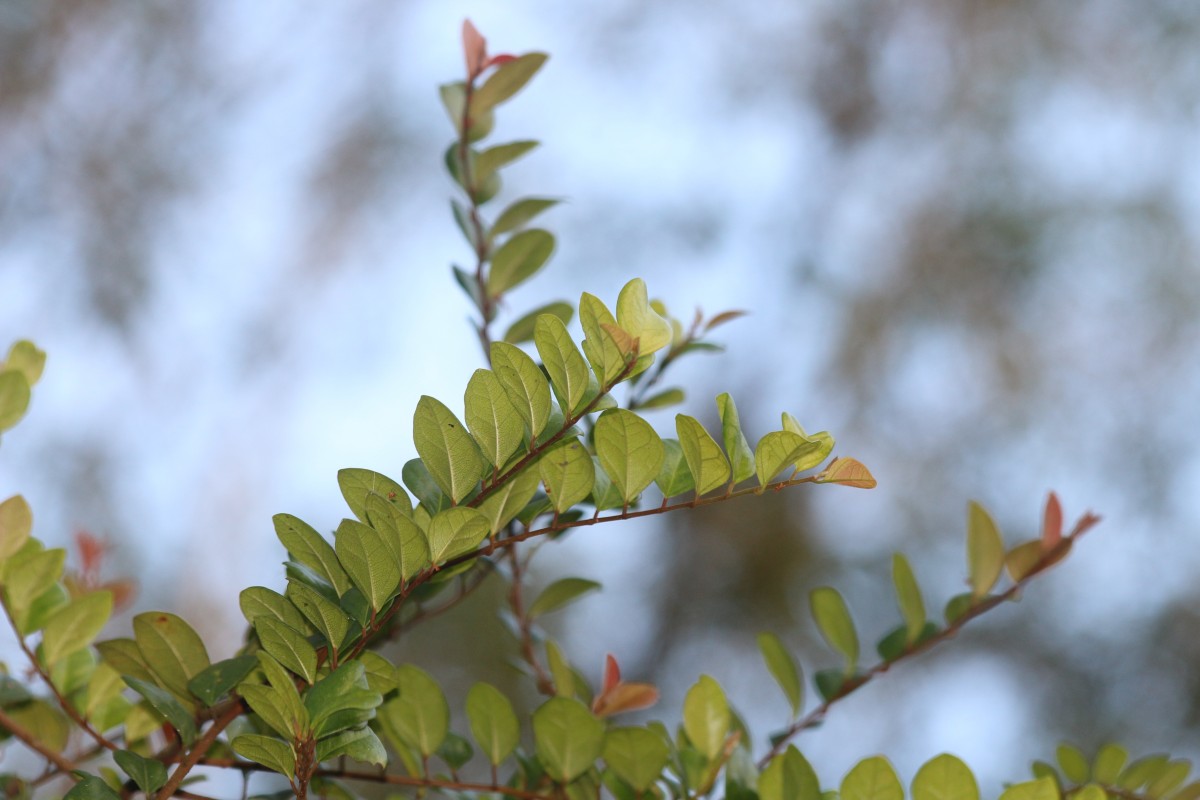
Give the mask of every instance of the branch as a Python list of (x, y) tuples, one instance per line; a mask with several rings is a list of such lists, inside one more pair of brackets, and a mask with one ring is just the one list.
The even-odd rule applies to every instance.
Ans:
[(764, 769), (773, 757), (780, 753), (789, 740), (801, 732), (820, 724), (831, 707), (901, 661), (929, 650), (953, 637), (971, 621), (1017, 596), (1026, 585), (1062, 558), (1076, 540), (1100, 519), (1089, 513), (1083, 517), (1070, 534), (1062, 538), (1057, 545), (1045, 552), (1024, 577), (999, 594), (988, 596), (972, 606), (945, 628), (933, 635), (908, 646), (903, 652), (891, 660), (879, 662), (865, 672), (847, 678), (838, 692), (804, 717), (796, 721), (775, 738), (773, 746), (757, 763), (758, 770)]
[(45, 746), (30, 732), (25, 729), (8, 715), (4, 710), (0, 708), (0, 726), (10, 732), (25, 745), (38, 753), (59, 769), (60, 774), (70, 774), (77, 767), (62, 755)]
[(526, 613), (522, 593), (523, 568), (515, 548), (511, 548), (506, 552), (511, 563), (512, 577), (509, 600), (520, 631), (520, 640), (522, 656), (534, 672), (538, 692), (551, 697), (555, 695), (555, 685), (552, 677), (538, 659), (534, 647), (532, 628), (532, 623)]
[(19, 630), (9, 608), (6, 603), (0, 603), (3, 607), (5, 615), (16, 636), (20, 648), (26, 656), (36, 672), (48, 686), (62, 709), (72, 721), (102, 747), (109, 750), (116, 751), (118, 747), (93, 728), (90, 724), (70, 703), (60, 691), (34, 653), (27, 645), (24, 637)]
[(204, 755), (213, 744), (222, 731), (245, 711), (243, 704), (238, 702), (232, 704), (217, 718), (180, 762), (177, 768), (157, 794), (157, 800), (166, 800), (176, 793), (191, 770), (202, 760)]

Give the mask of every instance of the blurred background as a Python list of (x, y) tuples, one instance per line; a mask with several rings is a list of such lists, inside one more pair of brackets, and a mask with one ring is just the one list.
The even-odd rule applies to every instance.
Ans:
[[(545, 145), (506, 173), (505, 199), (534, 193), (569, 198), (544, 218), (560, 245), (548, 271), (511, 294), (499, 329), (535, 305), (591, 290), (610, 303), (626, 279), (641, 275), (679, 317), (743, 307), (753, 314), (717, 331), (729, 352), (685, 359), (674, 376), (690, 390), (685, 410), (712, 424), (717, 392), (732, 391), (752, 438), (777, 427), (783, 409), (869, 465), (881, 483), (875, 492), (821, 486), (575, 534), (538, 556), (535, 584), (571, 573), (603, 581), (607, 590), (546, 621), (574, 661), (597, 681), (605, 651), (617, 654), (627, 678), (660, 683), (665, 696), (652, 716), (676, 720), (684, 692), (703, 670), (720, 680), (762, 743), (788, 714), (753, 645), (758, 630), (778, 631), (811, 672), (837, 663), (808, 622), (808, 590), (832, 583), (846, 594), (867, 648), (897, 623), (889, 577), (891, 551), (909, 553), (932, 613), (962, 588), (967, 500), (990, 507), (1010, 543), (1035, 536), (1046, 491), (1057, 489), (1071, 521), (1090, 507), (1105, 520), (1049, 577), (945, 646), (858, 692), (798, 742), (830, 787), (860, 757), (886, 752), (906, 783), (925, 759), (950, 750), (973, 765), (988, 795), (1067, 739), (1089, 751), (1112, 739), (1140, 753), (1200, 754), (1200, 530), (1200, 119), (1200, 6), (1188, 0), (969, 0), (692, 2), (304, 2), (123, 3), (115, 0), (9, 0), (0, 5), (0, 342), (29, 336), (50, 353), (29, 417), (3, 440), (0, 493), (28, 496), (40, 538), (63, 546), (82, 528), (111, 541), (110, 574), (137, 578), (136, 610), (173, 609), (197, 625), (217, 659), (241, 643), (240, 588), (284, 585), (271, 514), (286, 510), (330, 531), (344, 513), (335, 470), (358, 465), (396, 476), (411, 456), (411, 413), (421, 393), (456, 407), (480, 353), (448, 265), (470, 257), (452, 222), (441, 154), (453, 135), (435, 88), (462, 75), (459, 24), (470, 15), (496, 52), (550, 51), (544, 72), (500, 114), (495, 141), (534, 137)], [(457, 714), (468, 684), (485, 676), (536, 699), (508, 662), (517, 651), (492, 613), (503, 595), (493, 583), (438, 625), (402, 638), (394, 655), (440, 671)], [(663, 433), (673, 431), (673, 410), (650, 414)], [(109, 632), (128, 633), (128, 611)]]

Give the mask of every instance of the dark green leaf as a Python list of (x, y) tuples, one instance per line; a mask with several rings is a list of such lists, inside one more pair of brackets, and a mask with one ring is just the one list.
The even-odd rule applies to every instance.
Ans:
[(190, 747), (197, 735), (197, 729), (191, 713), (169, 692), (153, 684), (126, 676), (124, 680), (128, 686), (139, 694), (169, 723), (175, 728), (184, 744)]
[(454, 732), (449, 732), (437, 752), (437, 756), (447, 763), (452, 770), (457, 770), (466, 765), (474, 755), (474, 749), (468, 740)]
[(157, 760), (144, 757), (128, 750), (118, 750), (112, 754), (115, 761), (118, 765), (138, 786), (148, 796), (152, 795), (166, 783), (168, 777), (166, 767), (163, 763)]
[(412, 459), (405, 464), (402, 470), (402, 478), (405, 484), (414, 494), (424, 509), (431, 516), (451, 506), (450, 500), (442, 491), (421, 459)]
[(848, 677), (843, 670), (837, 669), (819, 670), (814, 676), (814, 682), (823, 701), (828, 701), (839, 695)]
[(223, 660), (212, 664), (195, 675), (187, 684), (191, 694), (200, 699), (207, 708), (215, 705), (219, 699), (243, 681), (258, 664), (257, 657), (246, 655)]
[(101, 778), (77, 770), (72, 773), (80, 780), (63, 796), (63, 800), (122, 800), (121, 795), (116, 792)]

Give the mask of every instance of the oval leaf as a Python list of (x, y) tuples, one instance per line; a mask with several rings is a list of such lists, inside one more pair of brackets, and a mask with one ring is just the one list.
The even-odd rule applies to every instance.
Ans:
[(877, 756), (860, 761), (845, 777), (841, 784), (839, 796), (841, 800), (904, 800), (903, 788), (894, 770), (885, 758)]
[(865, 465), (855, 459), (846, 457), (834, 458), (827, 468), (816, 476), (815, 483), (836, 483), (847, 487), (868, 489), (877, 487), (877, 482)]
[(611, 481), (627, 504), (633, 501), (658, 475), (665, 456), (665, 449), (661, 439), (650, 425), (634, 413), (624, 409), (614, 409), (603, 413), (597, 421), (594, 430), (596, 452), (600, 462)]
[(775, 633), (759, 633), (757, 638), (759, 649), (768, 668), (788, 700), (794, 718), (801, 709), (803, 697), (803, 686), (795, 660)]
[(602, 751), (602, 757), (608, 766), (637, 792), (644, 793), (658, 780), (669, 758), (670, 748), (661, 735), (647, 728), (624, 727), (611, 729), (605, 736)]
[(449, 709), (440, 686), (424, 671), (414, 665), (406, 664), (398, 666), (396, 674), (399, 687), (399, 695), (386, 703), (380, 710), (381, 719), (397, 734), (401, 741), (414, 748), (423, 756), (427, 757), (435, 753), (447, 735), (449, 722)]
[(591, 493), (594, 483), (595, 475), (591, 456), (578, 439), (574, 438), (555, 447), (538, 461), (538, 471), (545, 485), (555, 511), (561, 513), (583, 500)]
[(549, 776), (560, 784), (568, 783), (590, 769), (601, 753), (604, 739), (604, 724), (598, 719), (577, 699), (564, 697), (553, 697), (536, 710), (532, 721), (537, 755)]
[(920, 589), (908, 561), (904, 555), (897, 553), (893, 555), (893, 577), (899, 609), (905, 621), (906, 631), (906, 640), (910, 645), (916, 641), (924, 629), (926, 621), (926, 611)]
[(587, 390), (591, 373), (584, 358), (575, 345), (562, 321), (556, 316), (545, 314), (538, 317), (535, 327), (534, 341), (564, 413), (569, 416), (575, 412)]
[(970, 769), (957, 757), (947, 754), (942, 754), (930, 760), (919, 769), (913, 780), (911, 790), (912, 800), (979, 800), (980, 795), (977, 783)]
[(365, 523), (369, 522), (366, 515), (366, 498), (374, 494), (381, 496), (408, 516), (412, 512), (412, 503), (407, 493), (401, 485), (386, 476), (370, 470), (359, 468), (340, 469), (337, 475), (339, 487), (350, 509), (359, 520)]
[(294, 559), (312, 569), (334, 588), (339, 597), (345, 594), (351, 586), (350, 579), (341, 565), (332, 546), (309, 525), (296, 517), (283, 513), (274, 515), (273, 521), (278, 538)]
[(718, 411), (722, 422), (723, 443), (731, 466), (734, 484), (740, 483), (755, 474), (755, 459), (740, 425), (740, 419), (734, 402), (728, 392), (717, 396)]
[(413, 430), (414, 443), (422, 461), (437, 484), (456, 504), (474, 489), (483, 471), (483, 461), (472, 437), (449, 409), (439, 401), (429, 396), (421, 396), (414, 414)]
[(430, 522), (428, 536), (432, 563), (436, 565), (471, 552), (488, 536), (489, 530), (488, 519), (476, 509), (465, 507), (455, 507), (439, 513)]
[(519, 742), (520, 732), (518, 719), (508, 698), (494, 687), (486, 683), (476, 683), (468, 693), (466, 700), (466, 711), (473, 736), (492, 765), (497, 766), (511, 754)]
[(41, 648), (46, 663), (51, 666), (70, 654), (91, 644), (107, 622), (112, 612), (112, 594), (107, 591), (96, 591), (75, 600), (52, 615), (45, 626)]
[(562, 301), (556, 301), (534, 309), (509, 326), (503, 337), (503, 341), (514, 345), (533, 340), (536, 318), (542, 314), (551, 314), (559, 318), (565, 324), (569, 324), (574, 314), (574, 309), (569, 303)]
[(676, 428), (682, 450), (694, 480), (696, 495), (703, 495), (725, 485), (730, 477), (730, 463), (719, 446), (699, 421), (685, 414), (677, 414), (676, 419)]
[(555, 237), (546, 230), (536, 228), (521, 231), (514, 234), (493, 253), (487, 279), (487, 289), (490, 296), (497, 297), (523, 283), (541, 270), (553, 253), (555, 246)]
[(732, 718), (724, 692), (714, 679), (706, 675), (702, 675), (686, 694), (683, 709), (684, 730), (692, 744), (710, 761), (714, 760), (722, 751)]
[(972, 593), (977, 598), (985, 597), (999, 578), (1005, 559), (1003, 542), (995, 523), (986, 510), (973, 500), (969, 505), (967, 539), (968, 568)]
[(859, 653), (859, 642), (855, 627), (844, 600), (838, 591), (830, 587), (819, 587), (810, 592), (810, 600), (812, 616), (824, 638), (831, 647), (845, 658), (845, 675), (851, 675), (856, 670)]
[(384, 607), (398, 587), (401, 579), (400, 567), (393, 552), (376, 530), (360, 522), (344, 519), (339, 525), (335, 535), (335, 551), (341, 564), (353, 582), (367, 599), (374, 610), (379, 611)]
[(537, 438), (545, 428), (550, 415), (551, 405), (550, 387), (545, 376), (530, 356), (519, 348), (504, 342), (493, 342), (490, 352), (492, 365), (497, 377), (507, 392), (510, 400), (520, 416), (532, 440)]
[(555, 581), (544, 589), (528, 608), (527, 615), (531, 620), (546, 613), (559, 609), (576, 600), (587, 593), (600, 589), (602, 585), (595, 581), (574, 577), (569, 577)]
[(6, 559), (16, 553), (29, 539), (32, 527), (32, 512), (26, 500), (20, 495), (15, 495), (0, 503), (0, 560)]
[(240, 756), (284, 775), (290, 780), (295, 779), (295, 756), (290, 746), (283, 741), (267, 736), (256, 734), (244, 734), (234, 738), (231, 743), (232, 749)]
[(465, 420), (471, 433), (483, 454), (494, 467), (499, 468), (505, 464), (521, 444), (525, 428), (520, 414), (510, 400), (504, 386), (491, 370), (480, 369), (475, 371), (468, 383), (465, 393)]

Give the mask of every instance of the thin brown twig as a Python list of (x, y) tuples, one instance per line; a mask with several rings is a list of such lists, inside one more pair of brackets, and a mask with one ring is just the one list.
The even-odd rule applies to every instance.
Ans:
[(49, 674), (40, 662), (33, 651), (29, 648), (18, 628), (7, 603), (0, 602), (9, 623), (16, 636), (19, 646), (36, 672), (43, 680), (50, 689), (62, 709), (73, 722), (103, 748), (114, 751), (120, 748), (94, 729), (90, 724), (73, 706), (54, 683)]
[(507, 552), (511, 566), (512, 576), (509, 600), (520, 631), (521, 654), (533, 671), (538, 691), (547, 696), (553, 696), (555, 692), (555, 685), (552, 677), (537, 657), (533, 641), (532, 622), (526, 612), (523, 599), (523, 578), (524, 568), (520, 562), (516, 548), (510, 548)]
[(1057, 545), (1046, 551), (1024, 576), (1003, 592), (981, 599), (946, 627), (935, 634), (910, 645), (893, 659), (879, 662), (864, 672), (847, 678), (837, 692), (808, 714), (793, 723), (774, 739), (773, 747), (756, 762), (759, 769), (764, 769), (773, 757), (779, 754), (790, 739), (803, 731), (819, 724), (832, 706), (902, 661), (931, 649), (952, 638), (971, 621), (1017, 596), (1026, 585), (1062, 558), (1075, 540), (1100, 519), (1088, 513), (1082, 518), (1072, 533), (1062, 538)]
[(175, 770), (156, 796), (158, 800), (166, 800), (176, 793), (192, 768), (203, 759), (204, 755), (213, 744), (222, 731), (245, 711), (244, 705), (239, 702), (231, 704), (210, 726), (179, 763)]
[(42, 744), (33, 734), (18, 723), (2, 709), (0, 709), (0, 725), (28, 747), (38, 753), (60, 770), (57, 774), (70, 774), (77, 766), (60, 754)]

